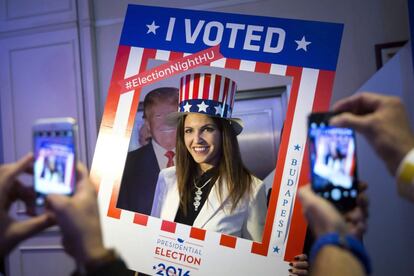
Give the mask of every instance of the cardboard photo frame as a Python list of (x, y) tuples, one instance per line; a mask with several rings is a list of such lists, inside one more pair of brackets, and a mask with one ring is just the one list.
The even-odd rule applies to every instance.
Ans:
[[(301, 213), (300, 202), (294, 199), (298, 187), (307, 183), (309, 178), (306, 138), (306, 117), (312, 111), (328, 110), (332, 90), (343, 27), (339, 24), (211, 12), (133, 5), (129, 5), (116, 58), (93, 161), (91, 175), (97, 184), (98, 198), (105, 244), (116, 248), (126, 261), (130, 269), (154, 275), (211, 275), (267, 273), (288, 274), (288, 263), (296, 254), (301, 254), (307, 225)], [(170, 63), (204, 52), (213, 51), (222, 55), (213, 61), (200, 65), (291, 77), (292, 81), (290, 95), (278, 157), (262, 242), (255, 242), (220, 233), (212, 232), (116, 208), (120, 183), (136, 111), (138, 107), (142, 85), (123, 87), (127, 82), (145, 74), (149, 60), (155, 59)], [(210, 34), (202, 36), (201, 32), (206, 30), (209, 25)]]

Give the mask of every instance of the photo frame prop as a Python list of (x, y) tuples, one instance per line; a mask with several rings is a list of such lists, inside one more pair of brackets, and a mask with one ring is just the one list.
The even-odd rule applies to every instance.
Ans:
[[(275, 275), (288, 274), (288, 264), (294, 256), (301, 253), (305, 236), (306, 226), (296, 194), (298, 188), (309, 180), (306, 139), (306, 117), (312, 111), (328, 110), (330, 101), (343, 28), (341, 24), (213, 12), (134, 5), (129, 5), (126, 15), (95, 151), (91, 174), (97, 184), (99, 205), (105, 244), (118, 250), (132, 270), (154, 275), (263, 275), (271, 273)], [(120, 183), (141, 91), (145, 86), (177, 74), (182, 74), (200, 66), (292, 77), (290, 93), (272, 189), (262, 241), (256, 242), (163, 220), (146, 215), (116, 208)], [(148, 62), (153, 59), (164, 61), (162, 65), (147, 70)], [(174, 75), (162, 70), (172, 66), (178, 68)]]

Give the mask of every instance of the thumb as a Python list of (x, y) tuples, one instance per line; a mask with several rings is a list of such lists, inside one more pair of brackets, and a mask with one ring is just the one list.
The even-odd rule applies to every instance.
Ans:
[(86, 167), (83, 163), (79, 162), (78, 162), (76, 166), (77, 176), (78, 180), (82, 180), (88, 178), (88, 171)]
[(95, 185), (91, 183), (88, 172), (87, 168), (80, 162), (78, 162), (77, 167), (77, 179), (76, 194), (83, 193), (92, 193), (90, 192), (95, 193)]

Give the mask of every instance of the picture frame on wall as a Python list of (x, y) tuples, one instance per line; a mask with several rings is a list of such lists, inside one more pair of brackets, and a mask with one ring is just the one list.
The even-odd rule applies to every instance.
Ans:
[(378, 70), (389, 60), (399, 51), (399, 49), (403, 47), (407, 41), (405, 40), (403, 41), (398, 41), (386, 43), (378, 44), (375, 45), (376, 65)]

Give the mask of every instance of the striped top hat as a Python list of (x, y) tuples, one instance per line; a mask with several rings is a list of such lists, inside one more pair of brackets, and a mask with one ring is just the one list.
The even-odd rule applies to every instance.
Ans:
[(179, 105), (178, 112), (172, 114), (169, 117), (168, 121), (173, 122), (177, 122), (178, 118), (188, 113), (196, 113), (205, 114), (209, 116), (222, 118), (228, 120), (237, 135), (242, 132), (243, 126), (242, 120), (238, 118), (231, 118), (237, 85), (234, 81), (226, 77), (217, 74), (203, 73), (196, 73), (183, 76), (180, 81), (179, 98)]

